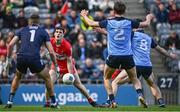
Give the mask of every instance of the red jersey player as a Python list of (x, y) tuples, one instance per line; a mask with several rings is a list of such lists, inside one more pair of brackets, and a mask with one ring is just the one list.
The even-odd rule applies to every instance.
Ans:
[[(81, 82), (78, 74), (77, 73), (74, 62), (72, 56), (72, 48), (70, 43), (63, 38), (64, 36), (64, 31), (61, 27), (57, 27), (55, 28), (54, 37), (51, 38), (51, 43), (56, 54), (57, 59), (57, 63), (59, 68), (54, 68), (56, 67), (52, 66), (50, 71), (49, 72), (51, 76), (53, 83), (58, 79), (60, 75), (63, 75), (67, 73), (70, 73), (74, 75), (75, 79), (74, 83), (73, 83), (76, 88), (80, 90), (80, 91), (87, 99), (90, 104), (94, 107), (98, 107), (99, 105), (94, 101), (93, 100), (88, 93), (86, 88), (85, 87)], [(46, 104), (43, 106), (48, 107), (49, 107), (49, 97), (46, 91)], [(60, 73), (56, 74), (55, 69), (60, 69)]]

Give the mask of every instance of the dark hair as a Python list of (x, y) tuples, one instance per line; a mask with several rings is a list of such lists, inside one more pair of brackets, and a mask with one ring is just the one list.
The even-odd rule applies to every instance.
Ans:
[(30, 19), (39, 19), (39, 15), (36, 13), (34, 13), (30, 15)]
[(38, 14), (36, 13), (34, 13), (30, 15), (29, 19), (29, 21), (30, 19), (29, 24), (39, 24), (39, 18), (40, 18)]
[(126, 8), (125, 4), (120, 1), (118, 1), (114, 3), (114, 12), (120, 15), (124, 14), (126, 10)]
[[(144, 32), (143, 28), (137, 28), (136, 30), (137, 32), (141, 32), (144, 33)], [(138, 18), (136, 19), (135, 20), (135, 21), (140, 23), (141, 22), (144, 20)]]
[(54, 34), (56, 30), (63, 30), (63, 34), (65, 31), (61, 26), (56, 26), (58, 27), (55, 27), (53, 34)]

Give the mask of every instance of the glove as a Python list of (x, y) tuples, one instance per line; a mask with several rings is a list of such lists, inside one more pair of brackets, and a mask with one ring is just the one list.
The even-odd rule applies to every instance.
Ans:
[(59, 78), (60, 74), (60, 70), (58, 65), (55, 65), (55, 67), (56, 77)]
[(11, 64), (11, 60), (12, 62), (11, 58), (7, 58), (5, 64), (4, 69), (6, 72), (8, 68)]

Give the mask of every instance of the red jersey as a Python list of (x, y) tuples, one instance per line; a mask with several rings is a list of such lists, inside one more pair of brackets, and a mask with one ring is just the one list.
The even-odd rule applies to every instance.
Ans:
[[(63, 38), (60, 45), (57, 46), (56, 44), (56, 40), (55, 38), (51, 38), (50, 41), (53, 47), (54, 51), (56, 55), (57, 61), (57, 63), (60, 69), (60, 74), (63, 74), (68, 73), (67, 62), (67, 57), (68, 57), (72, 56), (72, 52), (71, 48), (72, 49), (71, 45), (68, 41)], [(51, 67), (54, 68), (54, 65)]]

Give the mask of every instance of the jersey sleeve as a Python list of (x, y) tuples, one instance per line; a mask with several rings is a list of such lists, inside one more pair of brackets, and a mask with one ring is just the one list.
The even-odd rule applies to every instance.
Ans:
[(67, 56), (68, 57), (72, 56), (72, 48), (70, 44), (71, 43), (66, 42), (66, 51), (65, 52)]
[(152, 48), (158, 47), (156, 46), (158, 45), (156, 41), (152, 38), (151, 47)]
[(51, 37), (50, 40), (51, 44), (53, 44), (53, 37)]
[(107, 18), (106, 20), (103, 20), (99, 22), (99, 26), (102, 28), (106, 28), (108, 22)]
[(135, 20), (131, 20), (132, 29), (133, 28), (138, 28), (140, 26), (140, 22), (139, 22)]
[(44, 42), (50, 41), (50, 38), (48, 33), (44, 30), (43, 33), (44, 31), (43, 35), (44, 39)]
[(15, 36), (17, 36), (20, 40), (21, 36), (21, 33), (22, 29), (20, 30), (19, 30), (15, 32)]

